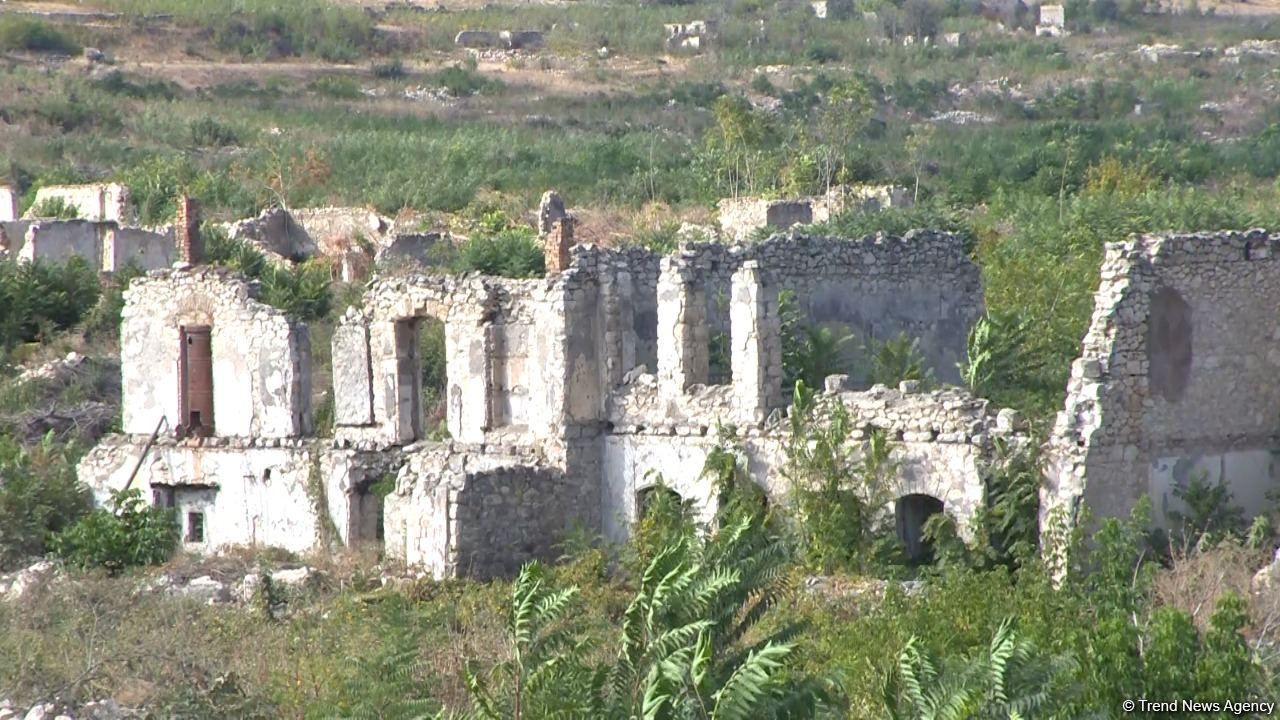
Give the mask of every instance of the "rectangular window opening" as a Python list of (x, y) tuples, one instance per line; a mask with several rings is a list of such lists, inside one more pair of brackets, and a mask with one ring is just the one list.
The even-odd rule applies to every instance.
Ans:
[(185, 537), (185, 542), (192, 543), (200, 543), (204, 542), (204, 513), (200, 512), (187, 512), (187, 529)]

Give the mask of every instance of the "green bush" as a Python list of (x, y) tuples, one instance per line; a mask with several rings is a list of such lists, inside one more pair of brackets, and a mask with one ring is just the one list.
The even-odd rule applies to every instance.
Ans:
[(850, 439), (855, 428), (842, 403), (835, 403), (826, 417), (820, 417), (814, 393), (801, 381), (796, 381), (789, 416), (790, 430), (782, 473), (790, 484), (790, 500), (797, 532), (796, 548), (801, 561), (818, 572), (848, 571), (869, 572), (879, 569), (894, 559), (896, 536), (884, 525), (880, 510), (893, 499), (890, 494), (895, 469), (886, 438), (881, 432), (871, 432), (863, 444)]
[(332, 267), (326, 259), (318, 258), (291, 265), (268, 261), (261, 251), (245, 240), (230, 240), (224, 232), (207, 225), (201, 229), (205, 236), (207, 262), (232, 268), (261, 283), (260, 301), (284, 311), (296, 320), (315, 321), (328, 317), (333, 306)]
[(428, 74), (426, 78), (426, 84), (446, 89), (455, 97), (463, 97), (479, 94), (493, 94), (501, 90), (505, 85), (499, 80), (488, 77), (476, 70), (455, 65)]
[(372, 64), (371, 71), (374, 77), (381, 79), (398, 79), (402, 78), (407, 74), (403, 62), (399, 59), (395, 59), (389, 62)]
[(99, 286), (97, 276), (83, 260), (77, 258), (61, 264), (0, 261), (0, 351), (6, 350), (21, 342), (28, 342), (49, 336), (52, 332), (65, 329), (77, 324), (96, 303), (99, 296)]
[(493, 234), (483, 234), (472, 237), (462, 244), (452, 265), (455, 272), (479, 272), (490, 275), (518, 278), (538, 277), (545, 274), (545, 260), (543, 252), (532, 229), (517, 227), (509, 227)]
[(192, 142), (196, 147), (225, 147), (239, 144), (239, 138), (234, 129), (212, 118), (202, 117), (191, 122), (189, 126)]
[(316, 93), (330, 98), (346, 100), (359, 99), (363, 97), (360, 86), (355, 79), (344, 75), (324, 75), (309, 83), (308, 88)]
[(26, 18), (15, 15), (0, 16), (0, 51), (11, 51), (20, 50), (69, 54), (74, 54), (80, 52), (80, 46), (68, 37), (59, 29), (45, 22), (31, 18)]
[(179, 537), (178, 523), (171, 508), (149, 506), (142, 498), (139, 489), (113, 491), (107, 507), (95, 510), (71, 526), (51, 536), (49, 543), (51, 551), (69, 564), (83, 568), (103, 568), (114, 575), (130, 567), (160, 564), (168, 560), (176, 548)]
[(91, 509), (92, 503), (88, 489), (77, 480), (75, 464), (79, 453), (74, 446), (55, 443), (51, 432), (43, 441), (34, 447), (24, 448), (11, 438), (0, 433), (0, 571), (10, 570), (30, 559), (43, 554), (49, 537), (70, 526)]

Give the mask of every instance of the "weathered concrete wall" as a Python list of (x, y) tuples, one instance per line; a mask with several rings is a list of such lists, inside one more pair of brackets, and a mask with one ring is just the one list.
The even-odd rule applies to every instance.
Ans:
[(133, 206), (129, 188), (120, 184), (90, 184), (86, 185), (52, 186), (40, 188), (31, 207), (24, 217), (33, 218), (38, 217), (33, 213), (47, 201), (58, 200), (75, 208), (78, 219), (94, 222), (114, 222), (124, 225), (130, 225), (136, 223), (136, 211)]
[(26, 220), (0, 224), (12, 255), (21, 261), (64, 262), (72, 258), (80, 258), (96, 271), (106, 273), (118, 272), (131, 262), (142, 270), (162, 269), (170, 265), (174, 256), (175, 241), (172, 228), (149, 229), (133, 227), (120, 227), (116, 222), (98, 222), (83, 220)]
[(214, 430), (218, 436), (292, 437), (308, 433), (311, 427), (309, 335), (305, 324), (293, 322), (281, 311), (256, 301), (256, 288), (236, 273), (218, 268), (202, 267), (189, 270), (156, 271), (134, 281), (125, 294), (121, 336), (122, 358), (123, 428), (125, 433), (150, 434), (163, 416), (175, 427), (180, 414), (179, 397), (180, 329), (183, 325), (206, 325), (212, 328)]
[(1275, 482), (1278, 473), (1271, 454), (1280, 447), (1280, 386), (1274, 381), (1280, 371), (1280, 315), (1273, 311), (1280, 301), (1280, 236), (1254, 232), (1204, 235), (1143, 236), (1107, 246), (1092, 321), (1079, 358), (1073, 364), (1064, 410), (1059, 414), (1048, 448), (1048, 479), (1041, 498), (1045, 518), (1059, 508), (1070, 512), (1083, 499), (1097, 516), (1124, 515), (1142, 495), (1151, 494), (1158, 523), (1178, 504), (1171, 491), (1175, 483), (1186, 483), (1198, 469), (1207, 471), (1210, 481), (1222, 476), (1248, 515), (1262, 508), (1256, 501)]
[(122, 228), (111, 225), (105, 229), (101, 272), (118, 272), (131, 264), (144, 271), (168, 268), (175, 261), (175, 236), (172, 228), (165, 228), (158, 231), (139, 228)]
[[(314, 551), (327, 538), (349, 545), (376, 541), (377, 506), (367, 488), (391, 467), (387, 458), (330, 449), (322, 442), (301, 440), (267, 441), (210, 441), (159, 439), (138, 466), (149, 436), (118, 435), (105, 437), (78, 465), (78, 476), (93, 489), (97, 502), (104, 503), (112, 490), (123, 488), (138, 467), (131, 487), (141, 490), (145, 499), (170, 492), (183, 529), (184, 549), (196, 552), (212, 552), (232, 546), (253, 545), (279, 547), (294, 552)], [(189, 513), (203, 513), (203, 540), (188, 541)]]
[(84, 220), (68, 220), (64, 221), (34, 221), (28, 228), (21, 248), (17, 253), (18, 260), (28, 262), (63, 262), (74, 257), (81, 258), (96, 270), (102, 257), (100, 230), (99, 224)]

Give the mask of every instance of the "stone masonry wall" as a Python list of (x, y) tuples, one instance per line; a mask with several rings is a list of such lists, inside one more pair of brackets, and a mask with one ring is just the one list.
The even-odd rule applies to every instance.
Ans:
[[(946, 511), (954, 514), (962, 531), (967, 532), (972, 515), (984, 501), (982, 466), (991, 460), (996, 437), (1023, 444), (1027, 438), (1015, 413), (999, 410), (959, 389), (920, 393), (908, 384), (898, 391), (879, 386), (863, 392), (843, 390), (843, 376), (832, 376), (828, 391), (817, 396), (817, 422), (823, 423), (836, 403), (845, 406), (853, 429), (850, 442), (861, 443), (872, 429), (882, 430), (891, 442), (892, 458), (899, 466), (898, 483), (890, 492), (895, 499), (910, 494), (926, 494), (942, 500)], [(674, 408), (661, 396), (654, 376), (641, 376), (619, 399), (610, 416), (614, 430), (604, 440), (604, 479), (603, 520), (606, 537), (622, 541), (636, 517), (636, 494), (657, 481), (648, 471), (660, 472), (664, 482), (683, 497), (694, 500), (706, 520), (714, 514), (714, 489), (710, 480), (700, 476), (706, 456), (717, 443), (717, 423), (734, 424), (727, 388), (709, 388), (685, 399), (687, 403)], [(783, 471), (790, 428), (782, 410), (761, 423), (735, 424), (746, 455), (748, 471), (776, 502), (784, 498), (789, 487)]]
[(256, 301), (257, 287), (230, 270), (207, 267), (154, 271), (134, 281), (125, 294), (121, 338), (122, 356), (123, 432), (149, 435), (163, 416), (168, 418), (170, 429), (179, 423), (180, 326), (186, 325), (211, 326), (214, 424), (216, 435), (276, 438), (303, 435), (311, 429), (309, 333), (305, 324), (292, 321), (281, 311)]
[(1280, 339), (1280, 236), (1253, 231), (1200, 235), (1143, 236), (1107, 246), (1092, 321), (1079, 358), (1073, 363), (1064, 410), (1059, 414), (1048, 447), (1048, 478), (1042, 493), (1042, 512), (1047, 519), (1057, 508), (1071, 513), (1083, 499), (1097, 516), (1124, 515), (1142, 495), (1151, 495), (1158, 524), (1178, 505), (1172, 489), (1203, 473), (1211, 483), (1224, 478), (1240, 506), (1250, 514), (1264, 506), (1265, 492), (1280, 479), (1275, 453), (1280, 449)]
[(525, 561), (550, 558), (583, 509), (594, 505), (594, 499), (583, 495), (583, 485), (566, 480), (562, 470), (544, 465), (529, 452), (471, 452), (457, 446), (441, 444), (423, 447), (412, 454), (398, 476), (395, 491), (387, 497), (385, 521), (388, 555), (428, 569), (437, 578), (463, 575), (480, 578), (514, 574)]
[[(756, 260), (782, 290), (790, 291), (809, 323), (853, 333), (858, 341), (891, 339), (901, 332), (918, 339), (926, 361), (940, 381), (959, 382), (956, 364), (963, 359), (968, 331), (985, 310), (979, 269), (967, 256), (964, 240), (960, 236), (930, 231), (911, 231), (905, 237), (869, 236), (856, 240), (780, 235), (752, 245), (687, 244), (663, 262), (682, 278), (680, 284), (703, 296), (707, 308), (704, 321), (708, 338), (730, 331), (727, 304), (733, 274), (748, 260)], [(862, 383), (862, 373), (854, 372), (855, 382)]]

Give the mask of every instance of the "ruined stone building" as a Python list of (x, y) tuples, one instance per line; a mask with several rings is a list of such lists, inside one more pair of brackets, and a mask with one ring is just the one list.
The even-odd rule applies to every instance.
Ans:
[[(570, 259), (565, 268), (539, 279), (519, 280), (473, 275), (413, 275), (375, 280), (336, 328), (332, 341), (334, 426), (330, 439), (313, 436), (308, 328), (256, 300), (256, 286), (229, 271), (197, 266), (154, 271), (129, 287), (122, 327), (124, 433), (107, 438), (83, 460), (79, 472), (101, 497), (126, 484), (179, 511), (188, 549), (209, 550), (236, 544), (267, 544), (300, 551), (328, 542), (383, 542), (387, 553), (440, 576), (508, 574), (529, 558), (553, 556), (560, 541), (576, 525), (624, 540), (646, 494), (661, 483), (694, 503), (705, 518), (716, 510), (712, 481), (700, 473), (720, 426), (736, 426), (750, 474), (779, 502), (787, 488), (781, 469), (787, 437), (778, 296), (787, 290), (810, 323), (850, 330), (863, 339), (913, 335), (940, 380), (955, 380), (968, 329), (984, 310), (979, 274), (957, 236), (920, 231), (904, 237), (870, 237), (855, 241), (783, 236), (750, 246), (688, 245), (667, 258), (639, 249), (547, 248)], [(943, 509), (955, 515), (962, 531), (984, 499), (982, 471), (997, 436), (1022, 437), (1011, 411), (997, 411), (961, 390), (871, 387), (857, 374), (830, 377), (817, 398), (823, 413), (840, 403), (848, 409), (859, 439), (877, 427), (887, 433), (899, 471), (892, 493), (903, 537), (916, 544), (926, 515)], [(447, 440), (438, 442), (426, 420), (419, 338), (428, 322), (444, 324)], [(728, 368), (717, 369), (711, 338), (727, 338)], [(395, 489), (381, 503), (370, 485), (392, 475)]]
[(1141, 497), (1151, 496), (1155, 524), (1166, 527), (1170, 511), (1180, 508), (1174, 491), (1197, 477), (1212, 483), (1223, 480), (1246, 515), (1254, 515), (1272, 506), (1266, 495), (1280, 480), (1280, 257), (1280, 236), (1252, 232), (1194, 235), (1143, 236), (1107, 245), (1091, 324), (1072, 370), (1064, 410), (1059, 414), (1048, 448), (1049, 463), (1042, 498), (1042, 520), (1060, 510), (1072, 512), (1084, 501), (1096, 515), (1125, 515)]

